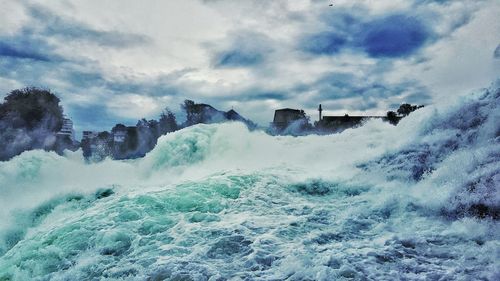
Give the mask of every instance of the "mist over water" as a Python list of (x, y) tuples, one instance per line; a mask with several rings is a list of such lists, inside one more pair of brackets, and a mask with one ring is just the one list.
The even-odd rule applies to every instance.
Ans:
[(243, 124), (233, 123), (195, 126), (161, 137), (155, 149), (141, 159), (86, 164), (78, 152), (61, 157), (53, 153), (38, 151), (25, 152), (0, 166), (0, 280), (284, 280), (326, 280), (347, 279), (370, 280), (393, 279), (427, 280), (500, 279), (499, 237), (500, 188), (500, 92), (497, 86), (443, 107), (426, 107), (411, 114), (396, 127), (378, 120), (369, 121), (362, 127), (327, 136), (273, 137), (259, 131), (249, 132)]

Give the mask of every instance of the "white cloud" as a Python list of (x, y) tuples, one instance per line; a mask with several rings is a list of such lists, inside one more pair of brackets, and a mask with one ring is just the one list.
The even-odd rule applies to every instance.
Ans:
[(0, 6), (2, 11), (0, 18), (0, 35), (11, 35), (16, 33), (28, 22), (29, 18), (25, 11), (24, 6), (20, 3), (16, 1), (4, 0), (0, 0)]
[[(147, 2), (127, 0), (121, 1), (78, 1), (74, 0), (66, 1), (37, 1), (39, 3), (65, 18), (86, 24), (97, 30), (108, 31), (117, 31), (125, 33), (140, 34), (148, 37), (153, 40), (150, 44), (134, 48), (115, 49), (96, 46), (90, 42), (86, 44), (68, 42), (59, 46), (61, 52), (68, 56), (84, 57), (96, 60), (105, 71), (114, 72), (129, 68), (139, 73), (154, 74), (173, 71), (182, 68), (207, 66), (208, 58), (203, 48), (200, 44), (223, 36), (229, 27), (222, 18), (213, 10), (195, 0), (171, 1), (152, 0)], [(73, 52), (77, 49), (78, 53)]]
[[(148, 1), (57, 0), (51, 1), (33, 0), (26, 3), (37, 5), (68, 21), (99, 32), (136, 35), (150, 39), (142, 44), (120, 47), (104, 45), (90, 40), (74, 40), (55, 36), (35, 34), (44, 38), (57, 54), (67, 61), (55, 65), (33, 68), (45, 70), (43, 77), (32, 72), (33, 79), (1, 77), (2, 87), (16, 87), (34, 79), (60, 93), (65, 105), (88, 105), (102, 101), (113, 115), (126, 118), (138, 118), (156, 115), (166, 105), (176, 108), (184, 97), (212, 104), (226, 110), (232, 106), (245, 116), (266, 125), (272, 119), (273, 109), (280, 107), (304, 107), (312, 117), (316, 115), (314, 104), (319, 101), (332, 106), (339, 105), (354, 112), (380, 113), (393, 108), (386, 108), (391, 104), (401, 102), (411, 94), (405, 93), (389, 93), (387, 98), (371, 96), (334, 99), (315, 86), (316, 81), (330, 73), (348, 73), (362, 84), (399, 85), (409, 81), (415, 81), (430, 90), (434, 101), (438, 101), (452, 93), (467, 93), (470, 89), (485, 86), (499, 74), (499, 60), (494, 61), (492, 54), (499, 42), (500, 24), (497, 18), (500, 10), (498, 1), (449, 1), (443, 4), (430, 1), (416, 1), (422, 5), (406, 0), (368, 0), (358, 1), (338, 0), (329, 8), (329, 1), (291, 0), (248, 0), (242, 1), (208, 0)], [(362, 15), (376, 17), (397, 13), (408, 13), (419, 18), (431, 27), (436, 36), (411, 57), (386, 59), (372, 58), (361, 51), (345, 49), (332, 56), (307, 54), (297, 49), (304, 35), (330, 29), (324, 18), (334, 18), (346, 13), (358, 18)], [(243, 49), (255, 39), (248, 35), (253, 33), (269, 39), (257, 42), (266, 45), (259, 49), (265, 56), (261, 63), (245, 67), (214, 68), (214, 55), (229, 48)], [(0, 19), (0, 32), (4, 37), (18, 34), (22, 27), (30, 27), (39, 33), (47, 23), (31, 20), (23, 5), (13, 0), (0, 0), (6, 16)], [(288, 93), (288, 99), (263, 98), (255, 100), (249, 96), (271, 92)], [(96, 73), (95, 85), (85, 85), (82, 81), (87, 73)], [(355, 108), (362, 103), (377, 105), (369, 110)], [(248, 37), (241, 47), (235, 41), (239, 35)], [(67, 81), (67, 72), (74, 72), (73, 81)], [(310, 88), (296, 89), (307, 84)]]
[(156, 99), (151, 97), (134, 94), (122, 94), (124, 95), (115, 96), (109, 99), (106, 103), (107, 107), (111, 114), (121, 117), (125, 118), (134, 119), (140, 119), (144, 117), (150, 117), (161, 111), (162, 107), (161, 103)]

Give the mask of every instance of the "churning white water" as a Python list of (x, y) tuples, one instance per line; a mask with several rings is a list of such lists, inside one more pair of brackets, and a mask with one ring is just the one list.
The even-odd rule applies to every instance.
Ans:
[(240, 123), (195, 126), (161, 137), (156, 148), (143, 159), (128, 161), (106, 161), (96, 164), (85, 164), (77, 152), (63, 157), (40, 151), (27, 152), (7, 162), (0, 163), (0, 280), (336, 280), (340, 279), (375, 280), (500, 280), (500, 229), (498, 219), (500, 209), (500, 90), (494, 87), (446, 107), (426, 107), (411, 114), (396, 127), (376, 120), (368, 122), (362, 127), (327, 136), (273, 137), (258, 131), (250, 132)]

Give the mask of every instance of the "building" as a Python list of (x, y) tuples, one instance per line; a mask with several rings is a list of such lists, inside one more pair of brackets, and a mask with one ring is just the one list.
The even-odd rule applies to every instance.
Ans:
[(112, 128), (111, 132), (114, 143), (117, 144), (124, 143), (127, 139), (128, 135), (132, 134), (132, 133), (137, 131), (137, 128), (134, 126), (126, 126), (122, 124), (117, 124)]
[(387, 117), (381, 116), (349, 116), (347, 113), (343, 116), (325, 116), (318, 122), (317, 126), (323, 129), (343, 130), (349, 128), (360, 126), (363, 122), (372, 119), (384, 119)]
[[(322, 112), (323, 110), (321, 104), (320, 104), (318, 109), (320, 118), (318, 122), (316, 122), (316, 128), (323, 131), (330, 132), (338, 132), (350, 128), (357, 127), (361, 125), (365, 122), (372, 119), (380, 119), (383, 121), (388, 121), (392, 123), (395, 120), (391, 120), (388, 116), (351, 116), (347, 114), (340, 116), (322, 116)], [(398, 121), (402, 117), (392, 117), (392, 119), (399, 119), (395, 121)]]
[(298, 120), (307, 120), (307, 118), (304, 111), (299, 109), (283, 108), (285, 109), (281, 109), (275, 110), (275, 112), (274, 117), (272, 125), (275, 128), (279, 130), (283, 130)]
[(125, 142), (126, 134), (127, 136), (127, 131), (125, 130), (118, 130), (113, 133), (113, 139), (115, 143), (121, 143)]
[(85, 140), (91, 140), (96, 137), (97, 137), (98, 133), (99, 132), (93, 131), (83, 131), (82, 134), (82, 141)]
[(72, 120), (66, 117), (63, 117), (63, 124), (60, 131), (57, 134), (58, 137), (65, 137), (65, 136), (69, 137), (71, 141), (74, 141), (74, 133), (73, 124)]

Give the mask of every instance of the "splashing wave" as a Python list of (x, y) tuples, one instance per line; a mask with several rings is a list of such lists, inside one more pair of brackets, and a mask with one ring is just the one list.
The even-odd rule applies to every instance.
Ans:
[(497, 86), (465, 99), (447, 108), (427, 107), (411, 114), (396, 127), (374, 120), (359, 128), (328, 136), (272, 137), (260, 132), (250, 132), (241, 124), (200, 125), (164, 136), (145, 158), (131, 161), (109, 161), (87, 165), (76, 153), (63, 157), (40, 151), (30, 151), (0, 165), (0, 280), (87, 280), (98, 279), (121, 280), (272, 280), (399, 279), (499, 279), (500, 153), (500, 91)]

